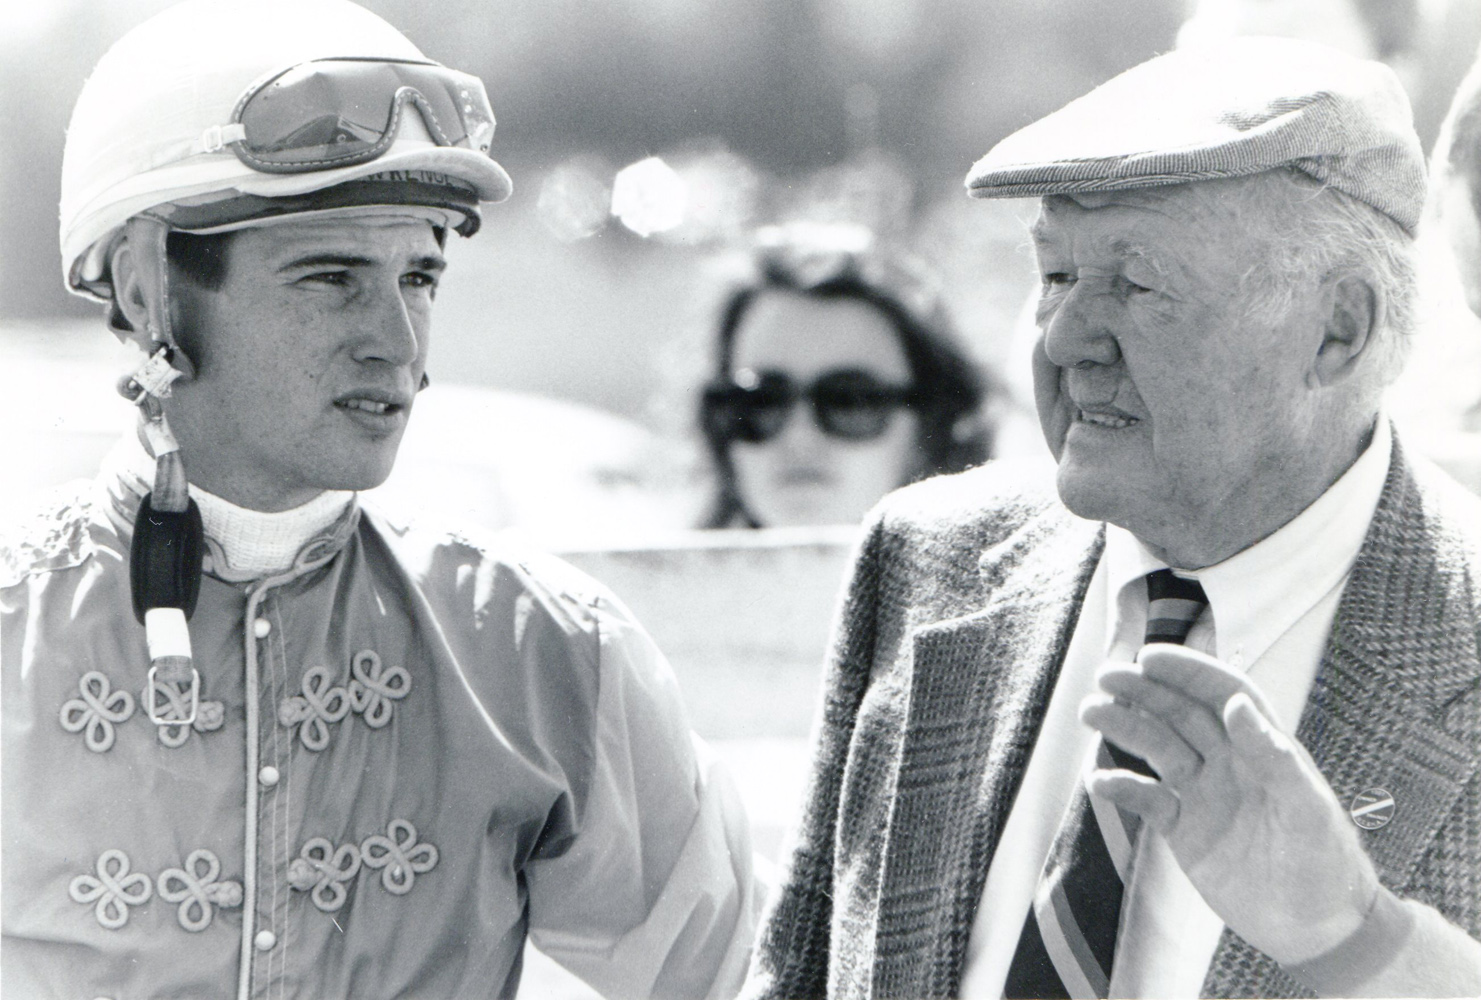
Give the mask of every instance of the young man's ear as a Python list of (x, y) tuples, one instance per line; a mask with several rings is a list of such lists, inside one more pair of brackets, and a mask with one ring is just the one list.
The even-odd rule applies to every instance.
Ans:
[[(111, 252), (110, 265), (113, 293), (108, 316), (109, 328), (121, 342), (131, 343), (147, 354), (156, 348), (150, 327), (150, 304), (146, 298), (145, 277), (138, 265), (136, 249), (131, 246), (129, 235), (125, 234)], [(194, 377), (195, 369), (192, 360), (181, 348), (178, 342), (174, 342), (171, 364), (187, 378)]]
[(1315, 361), (1314, 376), (1321, 385), (1330, 386), (1350, 377), (1358, 368), (1361, 360), (1374, 342), (1382, 310), (1381, 295), (1366, 278), (1356, 275), (1347, 275), (1338, 280), (1330, 289), (1330, 302), (1322, 340)]
[(134, 264), (133, 253), (125, 234), (112, 250), (109, 263), (113, 292), (108, 318), (110, 329), (121, 342), (131, 343), (147, 352), (151, 347), (148, 329), (148, 307), (145, 302), (139, 273)]

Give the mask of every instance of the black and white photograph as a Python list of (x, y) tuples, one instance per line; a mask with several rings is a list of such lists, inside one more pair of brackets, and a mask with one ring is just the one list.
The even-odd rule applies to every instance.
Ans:
[(9, 1000), (518, 998), (522, 1000), (789, 1000), (1481, 996), (1481, 1), (1431, 0), (3, 0), (0, 4), (0, 920), (0, 994)]

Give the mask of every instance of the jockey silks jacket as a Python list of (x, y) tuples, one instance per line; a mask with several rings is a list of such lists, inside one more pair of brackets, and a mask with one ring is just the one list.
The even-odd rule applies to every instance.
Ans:
[(733, 791), (689, 733), (671, 671), (644, 632), (609, 593), (548, 555), (498, 552), (485, 540), (393, 524), (355, 504), (303, 548), (291, 569), (263, 580), (235, 579), (221, 545), (209, 541), (199, 604), (188, 625), (200, 680), (193, 720), (188, 692), (154, 692), (158, 720), (149, 718), (145, 634), (131, 612), (127, 551), (143, 483), (116, 455), (98, 481), (65, 488), (0, 542), (0, 670), (3, 674), (3, 936), (0, 989), (11, 997), (457, 997), (514, 995), (526, 936), (607, 994), (719, 997), (734, 992), (743, 973), (757, 904), (745, 818)]

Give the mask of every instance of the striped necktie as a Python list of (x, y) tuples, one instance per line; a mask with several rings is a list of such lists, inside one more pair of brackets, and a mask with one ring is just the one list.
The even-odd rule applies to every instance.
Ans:
[[(1106, 998), (1108, 994), (1125, 881), (1129, 876), (1140, 818), (1103, 800), (1093, 800), (1080, 783), (1053, 841), (1003, 989), (1005, 998)], [(1149, 605), (1145, 641), (1182, 644), (1208, 601), (1200, 585), (1163, 569), (1147, 575)], [(1144, 761), (1101, 740), (1096, 747), (1098, 768), (1123, 768), (1146, 774), (1153, 773)]]

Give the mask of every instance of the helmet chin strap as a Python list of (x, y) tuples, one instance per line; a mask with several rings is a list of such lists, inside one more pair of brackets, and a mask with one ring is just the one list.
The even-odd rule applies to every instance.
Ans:
[(127, 223), (127, 237), (146, 314), (146, 328), (151, 344), (148, 359), (133, 374), (120, 379), (119, 392), (140, 407), (143, 430), (157, 462), (153, 490), (142, 499), (136, 518), (130, 556), (131, 593), (135, 615), (145, 627), (151, 666), (147, 675), (146, 706), (150, 719), (164, 732), (194, 724), (200, 701), (200, 678), (193, 662), (187, 619), (194, 612), (200, 584), (204, 535), (199, 508), (191, 498), (180, 448), (167, 422), (161, 400), (171, 394), (174, 380), (194, 374), (193, 367), (175, 342), (170, 323), (166, 248), (169, 226), (150, 216), (136, 216)]

